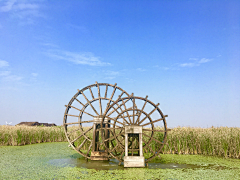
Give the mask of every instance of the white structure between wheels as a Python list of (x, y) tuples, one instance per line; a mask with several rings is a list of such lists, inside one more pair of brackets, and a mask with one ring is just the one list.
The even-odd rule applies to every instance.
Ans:
[[(129, 126), (125, 126), (125, 150), (124, 163), (124, 167), (145, 167), (145, 159), (143, 155), (142, 140), (142, 126), (131, 125)], [(128, 149), (128, 140), (129, 136), (135, 136), (138, 141), (138, 147), (140, 148), (136, 149)], [(138, 151), (138, 156), (133, 156), (133, 155), (133, 151)], [(132, 154), (131, 152), (132, 155), (129, 156), (129, 150), (131, 150)]]

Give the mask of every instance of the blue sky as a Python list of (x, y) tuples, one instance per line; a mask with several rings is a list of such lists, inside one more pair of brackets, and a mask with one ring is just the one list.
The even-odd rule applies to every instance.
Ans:
[(185, 126), (198, 127), (225, 126), (240, 128), (240, 1), (208, 1), (116, 1), (95, 1), (91, 0), (83, 1), (7, 0), (0, 0), (0, 125), (10, 122), (14, 125), (22, 121), (30, 121), (51, 122), (61, 125), (65, 109), (64, 105), (68, 103), (77, 90), (94, 83), (95, 81), (115, 84), (127, 91), (141, 97), (148, 95), (150, 100), (156, 103), (160, 103), (160, 108), (164, 114), (168, 114), (167, 123), (169, 127)]

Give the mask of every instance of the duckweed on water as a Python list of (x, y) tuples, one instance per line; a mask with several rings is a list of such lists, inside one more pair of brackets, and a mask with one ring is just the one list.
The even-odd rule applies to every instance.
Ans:
[(227, 159), (216, 157), (193, 155), (173, 155), (167, 154), (161, 155), (161, 159), (157, 159), (154, 161), (159, 161), (163, 163), (194, 164), (202, 167), (198, 168), (176, 169), (159, 169), (137, 168), (131, 168), (120, 170), (98, 170), (75, 167), (67, 164), (61, 167), (50, 164), (49, 161), (56, 159), (80, 158), (78, 154), (70, 148), (67, 147), (69, 143), (64, 142), (60, 143), (48, 143), (20, 146), (0, 146), (0, 179), (106, 179), (176, 179), (240, 179), (240, 159)]

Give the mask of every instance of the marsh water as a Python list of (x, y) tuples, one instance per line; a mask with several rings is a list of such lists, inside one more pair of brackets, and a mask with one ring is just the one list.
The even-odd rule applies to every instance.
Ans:
[[(49, 163), (52, 165), (63, 167), (80, 167), (89, 169), (102, 170), (110, 170), (121, 169), (125, 169), (122, 162), (120, 166), (118, 165), (119, 161), (115, 159), (111, 159), (108, 161), (93, 161), (89, 160), (87, 161), (83, 158), (67, 158), (65, 159), (54, 159), (49, 161), (48, 163)], [(195, 168), (199, 167), (195, 165), (182, 164), (170, 163), (166, 163), (155, 162), (151, 163), (148, 163), (148, 167), (145, 168), (154, 169), (169, 169), (188, 168)]]

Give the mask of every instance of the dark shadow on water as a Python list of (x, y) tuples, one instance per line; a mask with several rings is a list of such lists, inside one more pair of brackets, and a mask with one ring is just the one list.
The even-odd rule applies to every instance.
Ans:
[[(115, 159), (111, 159), (108, 161), (92, 161), (90, 160), (86, 161), (84, 157), (71, 156), (71, 158), (61, 159), (54, 159), (47, 162), (50, 163), (52, 165), (60, 167), (80, 167), (90, 169), (100, 170), (104, 170), (127, 169), (126, 167), (125, 169), (122, 162), (120, 166), (118, 166), (119, 161)], [(148, 168), (151, 169), (174, 169), (185, 168), (189, 168), (194, 169), (192, 168), (197, 168), (200, 166), (184, 164), (168, 163), (156, 162), (152, 162), (154, 163), (148, 163)]]

